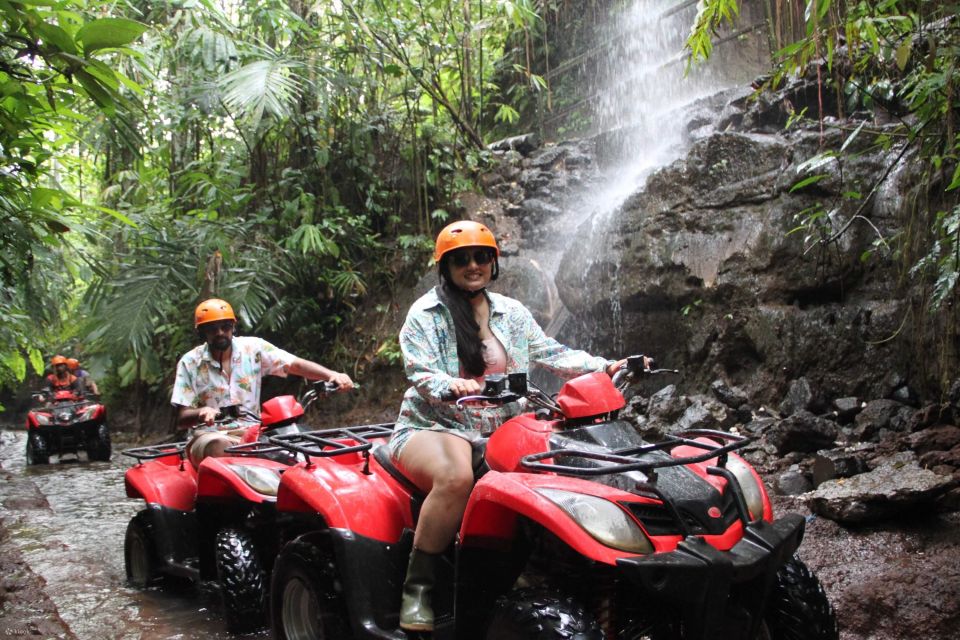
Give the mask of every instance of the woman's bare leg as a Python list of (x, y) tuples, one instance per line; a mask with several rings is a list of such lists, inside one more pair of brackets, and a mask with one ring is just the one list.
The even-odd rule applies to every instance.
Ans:
[(472, 448), (469, 442), (455, 435), (433, 431), (419, 431), (412, 435), (401, 451), (399, 463), (408, 477), (427, 494), (422, 506), (414, 537), (414, 547), (428, 553), (440, 553), (448, 547), (459, 527), (473, 485)]

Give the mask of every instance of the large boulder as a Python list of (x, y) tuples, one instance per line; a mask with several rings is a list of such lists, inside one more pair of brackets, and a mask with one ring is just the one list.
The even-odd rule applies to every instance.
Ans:
[(906, 511), (926, 506), (932, 509), (938, 498), (957, 486), (957, 480), (951, 476), (941, 475), (919, 466), (912, 454), (898, 454), (871, 471), (848, 478), (827, 481), (806, 497), (807, 504), (812, 512), (842, 523), (857, 524), (890, 519)]

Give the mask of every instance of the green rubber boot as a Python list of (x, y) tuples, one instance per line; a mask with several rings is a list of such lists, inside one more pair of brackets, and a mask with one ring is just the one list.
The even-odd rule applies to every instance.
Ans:
[(434, 628), (434, 614), (431, 604), (431, 595), (435, 581), (435, 566), (440, 554), (433, 554), (414, 548), (411, 553), (405, 581), (403, 587), (400, 615), (400, 627), (406, 631), (432, 632)]

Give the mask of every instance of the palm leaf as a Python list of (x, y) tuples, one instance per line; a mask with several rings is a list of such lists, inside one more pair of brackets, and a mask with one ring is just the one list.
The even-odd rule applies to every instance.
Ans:
[(223, 100), (228, 109), (239, 112), (251, 121), (252, 127), (256, 129), (265, 114), (281, 117), (289, 116), (300, 93), (300, 83), (293, 74), (293, 70), (300, 65), (295, 62), (278, 58), (272, 58), (251, 62), (225, 75), (218, 83), (223, 95)]

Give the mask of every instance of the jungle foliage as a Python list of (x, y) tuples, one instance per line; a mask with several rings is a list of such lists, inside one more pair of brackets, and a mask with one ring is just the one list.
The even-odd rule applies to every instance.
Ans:
[[(809, 245), (823, 247), (838, 240), (853, 224), (871, 224), (865, 212), (886, 176), (905, 162), (918, 163), (920, 178), (912, 193), (904, 194), (912, 204), (912, 214), (895, 237), (878, 237), (874, 249), (899, 262), (904, 277), (902, 285), (918, 312), (930, 316), (917, 322), (924, 334), (917, 339), (938, 344), (941, 383), (948, 385), (955, 375), (958, 278), (960, 274), (960, 143), (957, 138), (960, 43), (960, 3), (941, 0), (762, 0), (767, 14), (775, 66), (763, 89), (777, 89), (787, 78), (814, 75), (818, 89), (819, 111), (791, 114), (790, 123), (805, 119), (842, 126), (849, 122), (847, 139), (840, 149), (826, 149), (803, 164), (807, 171), (794, 188), (808, 187), (826, 176), (829, 165), (841, 166), (852, 157), (855, 138), (873, 136), (873, 146), (890, 150), (888, 167), (870, 192), (851, 191), (845, 194), (857, 214), (845, 220), (830, 215), (830, 202), (798, 212), (798, 231), (803, 231)], [(719, 27), (733, 21), (740, 10), (737, 0), (708, 0), (701, 4), (697, 22), (688, 42), (692, 62), (710, 55), (710, 42)], [(862, 258), (869, 260), (874, 252), (867, 252)], [(880, 121), (889, 126), (873, 126)]]
[(541, 25), (531, 0), (466, 1), (344, 0), (339, 3), (306, 3), (299, 0), (177, 0), (165, 3), (46, 0), (42, 2), (3, 2), (0, 65), (0, 145), (4, 168), (0, 175), (0, 316), (0, 387), (24, 379), (29, 361), (38, 374), (55, 350), (78, 356), (116, 390), (133, 384), (163, 393), (177, 357), (195, 342), (190, 323), (193, 306), (214, 293), (232, 300), (244, 329), (295, 346), (304, 357), (342, 354), (346, 369), (358, 359), (339, 339), (345, 318), (362, 304), (371, 282), (382, 290), (422, 269), (435, 231), (456, 205), (455, 194), (472, 187), (473, 171), (485, 161), (484, 141), (504, 130), (516, 115), (494, 77), (504, 65), (522, 71), (524, 56), (516, 48)]

